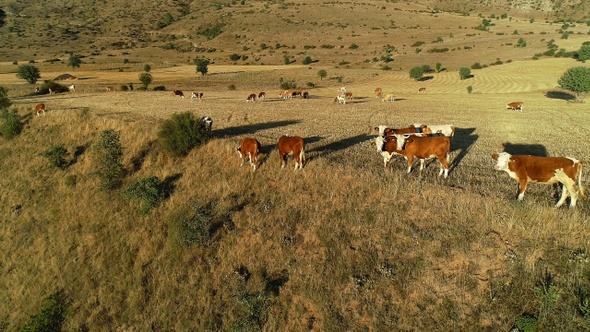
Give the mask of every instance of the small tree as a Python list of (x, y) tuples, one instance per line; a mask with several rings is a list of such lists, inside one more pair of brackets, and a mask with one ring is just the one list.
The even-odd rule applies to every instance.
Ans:
[(35, 65), (26, 64), (24, 65), (20, 65), (17, 67), (17, 71), (16, 75), (18, 78), (26, 80), (29, 84), (34, 84), (39, 80), (41, 76), (40, 75), (39, 69), (34, 66)]
[(459, 71), (459, 73), (461, 80), (471, 77), (471, 72), (470, 68), (466, 67), (461, 67)]
[(202, 120), (197, 118), (192, 112), (172, 114), (172, 118), (163, 122), (158, 133), (158, 138), (160, 145), (174, 156), (185, 156), (195, 147), (205, 143), (209, 140), (211, 134), (206, 125)]
[(96, 167), (97, 173), (101, 181), (101, 188), (108, 190), (112, 190), (117, 188), (121, 185), (125, 172), (124, 167), (122, 163), (123, 149), (120, 142), (120, 133), (112, 129), (109, 129), (102, 132), (94, 148), (97, 154), (97, 160)]
[(72, 67), (72, 69), (79, 68), (81, 64), (81, 59), (72, 52), (71, 54), (70, 52), (70, 58), (69, 56), (67, 67)]
[(147, 89), (150, 83), (151, 85), (152, 79), (153, 79), (151, 74), (147, 72), (146, 72), (139, 74), (139, 80), (140, 80), (142, 84), (144, 89), (147, 90)]
[(201, 73), (204, 76), (208, 71), (208, 66), (210, 62), (208, 59), (197, 58), (196, 60), (195, 58), (196, 71), (197, 73)]
[(8, 97), (8, 90), (5, 88), (0, 86), (0, 110), (4, 110), (9, 108), (12, 103)]
[(2, 136), (6, 139), (11, 139), (21, 133), (23, 126), (21, 119), (16, 110), (9, 111), (6, 109), (2, 109), (4, 110), (0, 110), (0, 117), (3, 121), (2, 125), (0, 128), (0, 132)]
[(327, 77), (327, 71), (322, 69), (323, 70), (319, 70), (317, 73), (317, 75), (321, 78), (319, 79), (323, 80), (323, 78)]
[(67, 149), (62, 145), (57, 146), (52, 146), (50, 149), (43, 152), (42, 155), (44, 157), (48, 160), (51, 166), (57, 168), (64, 170), (68, 165), (66, 158), (68, 154)]
[(558, 84), (563, 88), (570, 91), (576, 93), (576, 97), (579, 101), (580, 94), (590, 92), (590, 67), (574, 67), (567, 70), (561, 77), (558, 81)]
[(424, 72), (424, 68), (422, 66), (418, 66), (410, 69), (410, 73), (409, 74), (411, 79), (418, 80), (423, 77)]
[(149, 64), (145, 64), (144, 66), (144, 70), (146, 73), (150, 73), (151, 71), (151, 66)]
[(436, 63), (436, 65), (435, 65), (437, 73), (439, 73), (441, 70), (442, 64), (440, 63)]
[(590, 59), (590, 45), (583, 45), (577, 53), (577, 57), (580, 61), (584, 62), (589, 59)]
[(151, 177), (143, 178), (133, 183), (123, 191), (123, 196), (127, 199), (135, 198), (141, 200), (140, 214), (148, 214), (152, 209), (156, 207), (163, 201), (165, 196), (164, 187), (156, 175)]
[(309, 64), (313, 62), (312, 58), (309, 56), (308, 56), (301, 62), (305, 65)]

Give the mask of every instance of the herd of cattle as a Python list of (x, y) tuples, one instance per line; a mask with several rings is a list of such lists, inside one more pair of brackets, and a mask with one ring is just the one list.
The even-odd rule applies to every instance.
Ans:
[[(426, 160), (436, 158), (440, 164), (439, 176), (448, 177), (449, 169), (449, 157), (451, 150), (451, 141), (455, 133), (455, 126), (450, 124), (444, 125), (433, 125), (413, 124), (405, 128), (391, 128), (385, 125), (380, 125), (374, 128), (378, 134), (371, 143), (382, 156), (385, 169), (394, 155), (402, 156), (407, 162), (407, 173), (411, 172), (414, 159), (420, 160), (420, 173), (424, 168)], [(518, 181), (518, 201), (522, 200), (528, 183), (553, 184), (560, 183), (563, 187), (561, 197), (555, 206), (559, 207), (570, 197), (570, 207), (574, 208), (579, 197), (585, 196), (582, 184), (582, 162), (573, 158), (557, 157), (545, 157), (525, 155), (512, 155), (506, 152), (492, 154), (496, 170), (504, 171), (512, 178)], [(282, 169), (286, 167), (288, 155), (293, 155), (295, 166), (294, 170), (302, 169), (305, 162), (305, 140), (299, 136), (281, 136), (278, 141), (277, 146)], [(242, 166), (247, 158), (253, 172), (257, 169), (258, 157), (261, 150), (261, 143), (254, 137), (245, 137), (237, 149), (240, 157)], [(309, 93), (297, 90), (286, 90), (279, 94), (279, 98), (290, 99), (296, 97), (309, 98)], [(339, 88), (340, 94), (334, 99), (335, 103), (345, 104), (347, 99), (352, 99), (352, 93), (346, 92), (346, 88)], [(257, 94), (251, 93), (247, 99), (248, 103), (266, 99), (266, 92), (261, 92)], [(377, 88), (374, 93), (384, 101), (395, 101), (392, 94), (383, 94), (382, 88)], [(523, 111), (523, 102), (512, 102), (507, 105), (507, 109)], [(213, 123), (212, 117), (206, 116), (202, 120), (207, 130), (211, 131)], [(35, 106), (34, 110), (38, 116), (46, 110), (44, 103), (40, 103)], [(192, 92), (191, 99), (203, 100), (203, 92)], [(184, 93), (180, 90), (173, 90), (173, 95), (184, 99)], [(72, 84), (68, 89), (74, 93), (76, 87)], [(418, 93), (423, 93), (427, 90), (421, 87)], [(113, 91), (113, 87), (107, 87), (105, 91)]]

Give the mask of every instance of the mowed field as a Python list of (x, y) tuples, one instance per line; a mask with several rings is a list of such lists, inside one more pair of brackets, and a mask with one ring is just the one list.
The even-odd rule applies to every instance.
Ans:
[[(134, 81), (140, 72), (120, 73), (76, 70), (76, 92), (30, 97), (32, 86), (9, 80), (12, 74), (1, 74), (12, 94), (13, 106), (27, 119), (25, 129), (15, 142), (2, 142), (0, 170), (12, 176), (2, 178), (2, 215), (11, 215), (2, 228), (2, 301), (16, 306), (1, 306), (0, 319), (8, 329), (19, 326), (38, 310), (43, 298), (58, 288), (69, 294), (67, 328), (122, 330), (246, 330), (249, 325), (266, 331), (423, 330), (508, 330), (521, 317), (532, 317), (549, 331), (557, 325), (571, 331), (585, 325), (586, 317), (575, 310), (582, 294), (590, 294), (586, 253), (590, 210), (587, 198), (580, 200), (576, 209), (556, 208), (552, 187), (531, 184), (522, 203), (515, 203), (517, 183), (506, 174), (494, 171), (490, 154), (506, 150), (515, 153), (574, 157), (588, 164), (587, 132), (590, 128), (587, 104), (568, 101), (556, 80), (569, 68), (580, 64), (571, 59), (544, 59), (536, 61), (519, 61), (472, 71), (474, 77), (461, 81), (456, 70), (429, 74), (433, 78), (416, 83), (406, 73), (363, 69), (329, 69), (329, 77), (318, 82), (317, 68), (300, 67), (212, 66), (207, 77), (194, 76), (194, 65), (155, 69), (153, 86), (164, 85), (168, 91), (106, 92), (104, 87)], [(417, 169), (405, 175), (405, 161), (398, 157), (386, 171), (380, 155), (370, 143), (379, 124), (401, 127), (414, 123), (455, 125), (457, 130), (451, 144), (449, 179), (438, 178), (438, 162), (430, 162), (421, 176)], [(101, 194), (94, 176), (92, 147), (99, 132), (111, 128), (120, 131), (125, 165), (131, 170), (125, 184), (145, 176), (176, 179), (174, 193), (148, 216), (138, 214), (136, 205), (116, 193)], [(175, 113), (186, 112), (213, 117), (213, 139), (184, 158), (170, 158), (154, 147), (159, 124)], [(171, 219), (180, 210), (199, 205), (224, 222), (216, 227), (209, 246), (180, 248), (174, 245)], [(281, 169), (275, 144), (283, 133), (305, 138), (307, 162), (303, 170)], [(40, 154), (54, 144), (65, 144), (71, 152), (78, 146), (86, 147), (65, 173), (50, 168)], [(263, 145), (262, 163), (255, 173), (240, 165), (235, 148), (244, 136), (255, 136)], [(308, 89), (311, 99), (280, 100), (276, 83), (281, 78), (316, 82), (316, 87)], [(543, 302), (551, 285), (561, 291), (558, 304), (548, 308)], [(346, 105), (332, 103), (341, 86), (354, 95)], [(394, 103), (377, 100), (373, 91), (377, 86), (397, 97)], [(28, 114), (39, 101), (47, 104), (47, 114), (38, 117)], [(265, 91), (268, 99), (254, 103), (245, 102), (248, 94)], [(523, 112), (505, 110), (507, 102), (524, 101)], [(78, 181), (74, 188), (64, 185), (64, 176), (76, 175)], [(190, 100), (190, 91), (204, 92), (203, 101)], [(173, 96), (171, 89), (183, 89), (186, 99)], [(44, 78), (52, 78), (62, 73), (43, 71)]]

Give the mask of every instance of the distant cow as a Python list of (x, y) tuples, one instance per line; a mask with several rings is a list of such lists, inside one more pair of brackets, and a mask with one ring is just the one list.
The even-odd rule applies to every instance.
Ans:
[(107, 86), (106, 88), (106, 92), (110, 92), (114, 91), (114, 88), (111, 86)]
[(247, 102), (256, 102), (257, 95), (254, 93), (250, 94), (247, 98)]
[(388, 139), (395, 140), (397, 145), (396, 152), (402, 155), (407, 159), (408, 165), (407, 173), (411, 172), (413, 160), (414, 157), (420, 159), (420, 173), (424, 168), (424, 163), (426, 159), (437, 158), (441, 165), (439, 176), (444, 174), (444, 178), (447, 178), (449, 169), (448, 159), (450, 152), (450, 142), (449, 138), (444, 136), (430, 137), (422, 137), (414, 135), (397, 135), (388, 137)]
[(71, 84), (68, 88), (70, 92), (75, 92), (75, 85), (73, 84)]
[(495, 169), (507, 172), (509, 176), (518, 181), (519, 185), (518, 201), (522, 200), (529, 181), (544, 184), (553, 184), (560, 183), (563, 185), (561, 198), (554, 207), (559, 207), (564, 203), (568, 196), (570, 197), (570, 208), (575, 207), (579, 194), (584, 197), (584, 192), (581, 181), (583, 163), (573, 158), (553, 157), (543, 157), (527, 155), (512, 155), (505, 152), (492, 154), (492, 158), (496, 161)]
[(295, 166), (294, 170), (302, 169), (305, 161), (304, 142), (303, 138), (296, 136), (282, 136), (279, 140), (277, 145), (281, 162), (281, 168), (285, 168), (287, 161), (287, 156), (292, 154), (294, 158)]
[(513, 110), (517, 110), (522, 111), (523, 109), (523, 102), (512, 102), (507, 105), (507, 109)]
[(304, 99), (308, 99), (309, 97), (309, 92), (305, 91), (302, 96)]
[(258, 155), (261, 149), (261, 145), (257, 139), (249, 137), (243, 139), (241, 145), (237, 149), (241, 159), (241, 166), (243, 166), (246, 156), (250, 157), (249, 158), (249, 162), (253, 168), (252, 171), (256, 171), (257, 165)]
[(50, 88), (48, 88), (48, 92), (50, 95), (55, 94), (55, 91)]
[(264, 92), (260, 92), (258, 95), (258, 99), (263, 100), (265, 100), (266, 93)]
[(173, 95), (173, 96), (177, 96), (184, 99), (185, 97), (184, 98), (184, 93), (180, 90), (174, 90), (172, 91)]
[(40, 113), (43, 112), (44, 116), (45, 114), (45, 105), (44, 103), (40, 103), (35, 106), (35, 111), (38, 117)]
[(393, 94), (387, 94), (383, 96), (382, 101), (388, 101), (393, 102), (395, 101), (394, 96)]
[(419, 88), (418, 92), (421, 93), (425, 93), (426, 92), (426, 88), (424, 87), (420, 88)]
[(346, 99), (343, 95), (339, 95), (335, 97), (334, 102), (335, 103), (342, 104), (346, 104)]
[(191, 96), (191, 100), (197, 99), (202, 100), (203, 94), (202, 92), (192, 92)]
[(419, 130), (424, 134), (434, 135), (435, 134), (441, 134), (448, 137), (453, 137), (455, 132), (455, 126), (451, 125), (424, 125), (419, 127)]
[(352, 93), (350, 92), (346, 92), (345, 94), (344, 92), (344, 97), (347, 99), (352, 99)]
[(383, 134), (385, 137), (390, 136), (396, 135), (417, 134), (421, 133), (420, 129), (414, 125), (410, 125), (409, 127), (403, 128), (393, 129), (395, 128), (387, 128), (383, 129)]
[(213, 121), (211, 117), (207, 116), (204, 116), (202, 119), (202, 120), (205, 125), (206, 130), (211, 133)]
[(376, 99), (377, 98), (379, 98), (383, 96), (383, 91), (381, 87), (377, 87), (375, 90)]

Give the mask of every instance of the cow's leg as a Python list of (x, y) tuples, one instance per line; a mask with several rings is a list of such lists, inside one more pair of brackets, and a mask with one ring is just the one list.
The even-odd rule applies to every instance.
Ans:
[(558, 179), (563, 185), (562, 193), (561, 198), (555, 206), (556, 207), (560, 207), (566, 201), (567, 197), (570, 197), (570, 208), (574, 208), (576, 206), (577, 198), (576, 182), (568, 176), (561, 170), (556, 171), (556, 175)]
[(448, 172), (449, 168), (447, 159), (445, 158), (447, 157), (441, 157), (440, 156), (439, 161), (441, 165), (441, 169), (439, 173), (439, 176), (443, 174), (444, 172), (444, 178), (447, 178), (448, 176)]
[(519, 188), (518, 201), (522, 201), (524, 196), (525, 191), (527, 187), (527, 182), (526, 177), (525, 179), (519, 180)]
[(419, 170), (421, 173), (424, 168), (425, 163), (425, 159), (420, 159), (420, 166)]
[(411, 171), (413, 159), (413, 155), (408, 155), (407, 158), (408, 165), (407, 172), (408, 173), (412, 172)]
[(288, 154), (280, 152), (281, 165), (281, 169), (284, 169), (286, 165), (286, 155)]
[(300, 168), (301, 159), (301, 152), (294, 151), (293, 153), (293, 157), (295, 164), (294, 170), (297, 170), (299, 166), (300, 169), (301, 167)]

